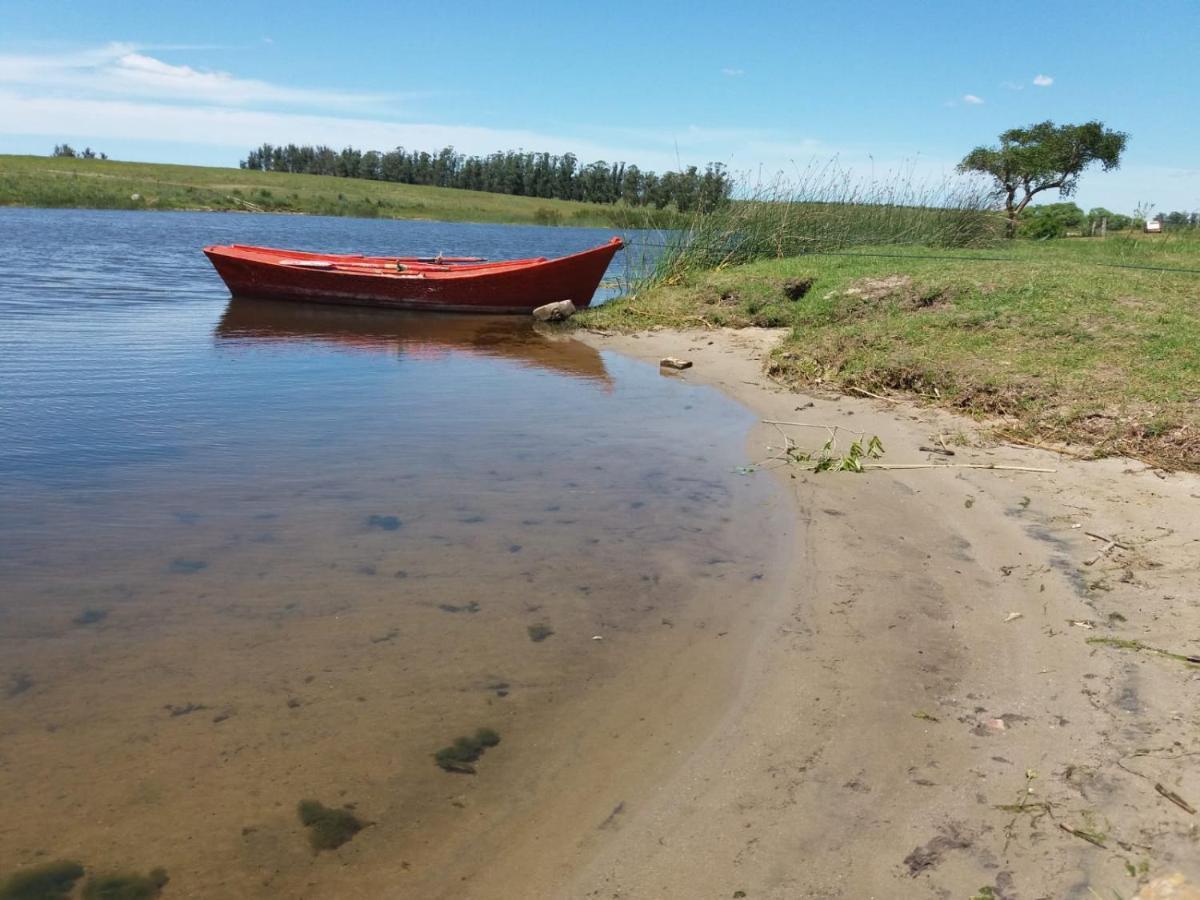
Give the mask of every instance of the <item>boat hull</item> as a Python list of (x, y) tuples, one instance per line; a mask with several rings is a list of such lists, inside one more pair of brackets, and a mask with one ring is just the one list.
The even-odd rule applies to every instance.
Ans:
[(208, 247), (203, 250), (233, 295), (348, 306), (367, 306), (414, 310), (499, 314), (525, 314), (546, 303), (570, 299), (578, 309), (588, 306), (615, 253), (624, 245), (615, 236), (609, 243), (567, 257), (474, 264), (451, 264), (405, 263), (399, 258), (324, 255), (246, 246)]

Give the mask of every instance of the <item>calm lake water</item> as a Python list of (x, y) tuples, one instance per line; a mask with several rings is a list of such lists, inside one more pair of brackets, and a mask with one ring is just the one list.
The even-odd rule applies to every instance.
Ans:
[[(667, 658), (770, 579), (762, 524), (773, 504), (766, 480), (737, 476), (752, 415), (720, 395), (568, 338), (542, 336), (526, 320), (427, 317), (231, 299), (199, 248), (237, 242), (329, 251), (506, 256), (559, 255), (602, 242), (606, 231), (268, 216), (0, 209), (0, 658), (0, 874), (61, 857), (103, 870), (167, 868), (170, 896), (349, 896), (347, 885), (437, 884), (439, 860), (493, 828), (537, 788), (518, 776), (582, 723), (587, 697), (621, 684), (650, 657)], [(371, 826), (337, 851), (313, 854), (295, 812), (298, 800), (309, 797), (353, 808)], [(471, 775), (449, 775), (435, 767), (432, 752), (483, 725), (502, 734)], [(469, 826), (446, 791), (476, 791)]]

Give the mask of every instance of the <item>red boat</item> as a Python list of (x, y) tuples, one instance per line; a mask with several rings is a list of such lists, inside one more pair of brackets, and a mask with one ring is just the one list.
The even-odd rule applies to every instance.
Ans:
[(359, 255), (335, 255), (239, 245), (206, 247), (204, 251), (234, 296), (306, 301), (329, 304), (456, 312), (497, 313), (528, 313), (539, 305), (569, 299), (579, 308), (588, 306), (615, 253), (624, 246), (620, 237), (613, 237), (608, 243), (579, 253), (554, 259), (538, 258), (492, 262), (464, 258), (370, 257)]

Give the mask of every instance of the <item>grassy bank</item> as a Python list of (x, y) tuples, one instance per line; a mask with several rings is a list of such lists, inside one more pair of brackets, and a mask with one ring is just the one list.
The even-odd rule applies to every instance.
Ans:
[[(1170, 466), (1200, 470), (1200, 241), (1124, 237), (1104, 240), (1016, 241), (982, 251), (879, 246), (765, 261), (717, 271), (695, 272), (584, 314), (581, 325), (632, 330), (652, 326), (785, 326), (793, 329), (769, 363), (775, 376), (794, 385), (901, 395), (960, 410), (995, 423), (998, 434), (1038, 443), (1068, 444), (1087, 454), (1129, 454)], [(1196, 271), (1157, 271), (1154, 267)]]
[(631, 227), (672, 225), (673, 213), (614, 206), (355, 179), (235, 169), (63, 158), (0, 155), (0, 205), (70, 208), (247, 211), (495, 223)]

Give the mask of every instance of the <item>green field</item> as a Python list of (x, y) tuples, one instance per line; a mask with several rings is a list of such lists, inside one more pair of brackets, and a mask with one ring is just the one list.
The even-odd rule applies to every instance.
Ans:
[(631, 227), (657, 212), (613, 206), (346, 178), (220, 168), (45, 157), (0, 155), (0, 205), (42, 207), (156, 210), (195, 210), (268, 212), (472, 222)]
[[(1031, 442), (1070, 445), (1087, 454), (1129, 454), (1167, 466), (1200, 470), (1200, 240), (1168, 236), (1005, 242), (991, 249), (941, 250), (912, 247), (858, 247), (690, 274), (589, 312), (577, 319), (584, 326), (630, 329), (652, 326), (786, 325), (791, 331), (770, 362), (774, 376), (798, 387), (852, 389), (908, 397), (962, 411), (988, 421), (998, 434)], [(797, 301), (785, 297), (785, 283), (811, 278), (811, 288)]]

